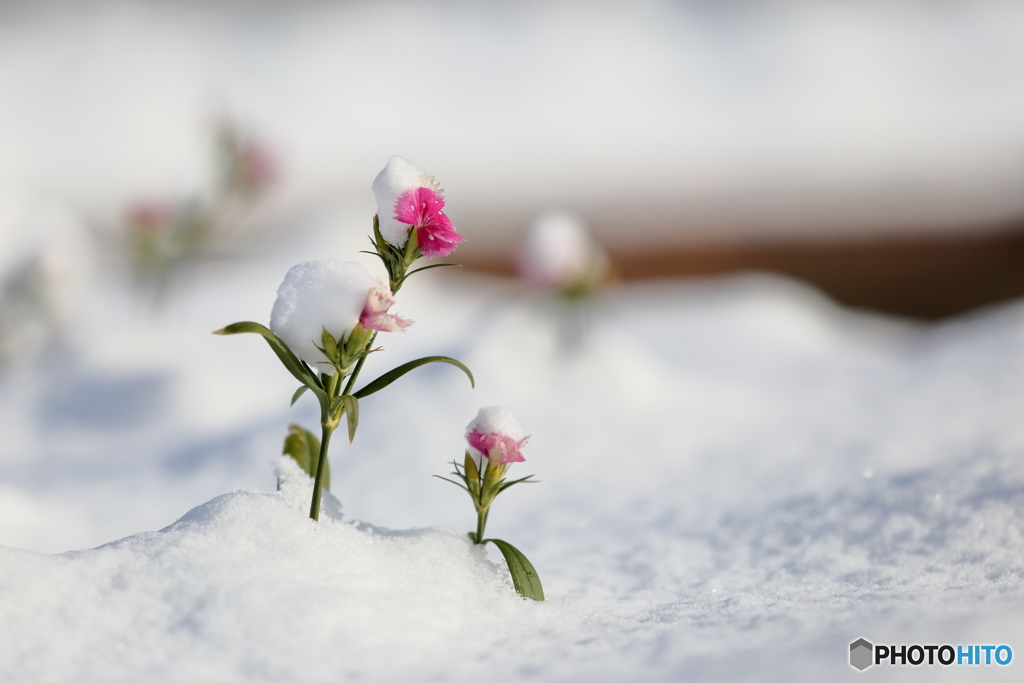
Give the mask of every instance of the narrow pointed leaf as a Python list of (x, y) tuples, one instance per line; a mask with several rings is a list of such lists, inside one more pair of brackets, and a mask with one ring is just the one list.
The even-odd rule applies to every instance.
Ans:
[(471, 386), (475, 387), (475, 381), (471, 372), (465, 365), (454, 359), (444, 356), (430, 356), (408, 362), (380, 376), (352, 395), (358, 398), (363, 398), (384, 388), (412, 370), (428, 363), (441, 362), (453, 365), (461, 369), (469, 378)]
[(497, 493), (499, 493), (516, 484), (521, 483), (540, 483), (538, 482), (529, 480), (535, 475), (529, 475), (529, 476), (507, 482), (503, 484), (498, 488)]
[(332, 399), (329, 408), (329, 413), (332, 417), (336, 413), (343, 402), (342, 397), (339, 396)]
[(254, 333), (259, 334), (263, 337), (285, 367), (293, 376), (316, 393), (319, 397), (323, 392), (318, 382), (315, 378), (289, 348), (269, 329), (258, 323), (247, 321), (232, 324), (214, 332), (214, 334), (230, 335), (244, 333)]
[(297, 389), (294, 393), (292, 397), (290, 405), (294, 405), (304, 392), (310, 388), (304, 384)]
[(455, 485), (469, 492), (465, 485), (459, 483), (455, 481), (439, 475), (431, 475), (434, 477), (446, 481)]
[(347, 417), (348, 433), (350, 443), (353, 442), (358, 424), (359, 412), (358, 400), (353, 395), (344, 395), (340, 397), (344, 404)]
[(336, 341), (332, 335), (327, 331), (326, 327), (323, 327), (322, 332), (322, 348), (320, 349), (328, 359), (332, 359), (338, 357), (338, 349)]
[(493, 542), (501, 552), (507, 563), (515, 589), (522, 597), (538, 601), (544, 601), (544, 595), (541, 583), (536, 571), (531, 563), (518, 549), (504, 541), (497, 539), (487, 539), (483, 542)]
[(475, 480), (479, 480), (480, 475), (476, 463), (469, 450), (467, 449), (465, 453), (465, 461), (464, 466), (467, 478)]
[(430, 269), (448, 267), (461, 267), (461, 264), (451, 263), (439, 263), (421, 267), (406, 273), (402, 279), (403, 283), (412, 275)]

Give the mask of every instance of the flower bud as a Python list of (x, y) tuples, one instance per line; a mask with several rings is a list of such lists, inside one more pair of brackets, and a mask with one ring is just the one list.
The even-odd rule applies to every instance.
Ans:
[[(480, 409), (476, 417), (467, 427), (466, 438), (470, 446), (479, 456), (486, 457), (492, 465), (498, 466), (525, 460), (520, 451), (529, 439), (510, 410), (501, 406), (491, 406)], [(478, 456), (475, 460), (480, 467), (480, 460)]]

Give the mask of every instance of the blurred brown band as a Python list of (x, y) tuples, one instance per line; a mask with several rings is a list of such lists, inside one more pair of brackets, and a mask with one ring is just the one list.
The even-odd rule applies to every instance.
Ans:
[[(743, 271), (767, 271), (791, 276), (814, 285), (842, 304), (924, 319), (936, 319), (956, 315), (989, 304), (1024, 296), (1024, 218), (984, 229), (931, 235), (847, 239), (757, 242), (721, 245), (675, 246), (629, 252), (612, 250), (610, 256), (618, 276), (625, 281), (663, 278), (707, 276)], [(467, 268), (498, 275), (512, 275), (514, 270), (511, 258), (472, 252), (459, 260)]]

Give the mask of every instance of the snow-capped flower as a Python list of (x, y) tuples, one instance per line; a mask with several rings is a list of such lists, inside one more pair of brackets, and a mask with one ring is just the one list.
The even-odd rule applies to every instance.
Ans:
[(500, 406), (491, 406), (480, 409), (476, 417), (467, 427), (466, 438), (470, 446), (482, 456), (487, 457), (491, 464), (497, 466), (526, 460), (521, 453), (521, 449), (529, 439), (510, 409)]
[(412, 324), (386, 312), (394, 301), (382, 283), (359, 263), (325, 259), (301, 263), (290, 269), (280, 287), (271, 314), (270, 329), (303, 361), (327, 374), (334, 374), (335, 367), (320, 349), (323, 329), (338, 340), (349, 336), (359, 323), (368, 322), (364, 327), (392, 332)]
[(384, 239), (389, 243), (400, 248), (405, 247), (412, 229), (416, 230), (418, 245), (426, 257), (449, 255), (464, 238), (458, 234), (450, 220), (443, 212), (445, 201), (439, 183), (431, 176), (422, 172), (412, 163), (400, 156), (392, 156), (373, 182), (372, 187), (378, 206), (379, 229)]
[(392, 332), (403, 332), (405, 328), (412, 325), (413, 321), (401, 317), (387, 312), (395, 302), (394, 297), (383, 288), (374, 288), (369, 291), (359, 322), (363, 327), (379, 331)]
[(564, 291), (582, 289), (584, 294), (606, 276), (608, 266), (606, 253), (594, 241), (582, 219), (573, 213), (554, 211), (540, 215), (533, 224), (521, 244), (517, 254), (517, 265), (521, 277), (532, 284), (560, 289)]

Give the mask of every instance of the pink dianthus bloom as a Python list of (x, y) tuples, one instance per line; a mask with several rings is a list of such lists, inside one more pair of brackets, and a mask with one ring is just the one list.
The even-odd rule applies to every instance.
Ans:
[(412, 325), (413, 321), (401, 317), (387, 312), (395, 302), (394, 297), (388, 292), (379, 288), (372, 288), (369, 292), (362, 312), (359, 321), (364, 328), (387, 332), (403, 332), (405, 328)]
[(404, 248), (412, 230), (416, 230), (417, 242), (424, 255), (429, 257), (449, 255), (459, 243), (464, 241), (443, 211), (445, 204), (442, 190), (436, 179), (420, 170), (408, 160), (394, 155), (375, 179), (372, 185), (378, 208), (379, 230), (385, 241), (399, 248)]
[(449, 255), (464, 238), (458, 234), (450, 220), (443, 212), (445, 201), (442, 195), (430, 188), (420, 187), (408, 190), (399, 197), (395, 209), (395, 218), (400, 222), (412, 225), (417, 232), (418, 244), (425, 257)]
[(526, 460), (521, 453), (521, 449), (529, 439), (509, 409), (499, 406), (492, 406), (481, 409), (475, 419), (468, 425), (466, 437), (470, 447), (487, 458), (492, 465), (498, 466)]

